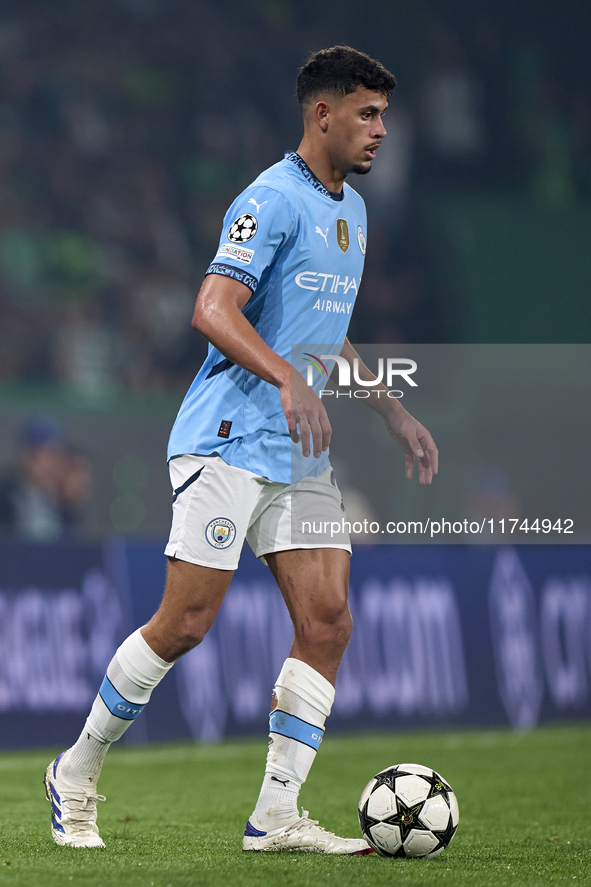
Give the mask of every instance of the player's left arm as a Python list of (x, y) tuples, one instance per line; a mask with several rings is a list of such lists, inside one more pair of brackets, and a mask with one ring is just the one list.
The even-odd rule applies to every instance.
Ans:
[[(405, 455), (406, 478), (411, 479), (413, 475), (415, 458), (418, 464), (420, 484), (431, 484), (433, 476), (438, 473), (438, 449), (429, 431), (408, 412), (396, 398), (378, 396), (364, 399), (363, 402), (381, 415), (391, 437), (399, 444)], [(376, 377), (363, 362), (347, 338), (340, 354), (351, 364), (356, 357), (359, 368), (359, 378), (365, 381), (374, 381)], [(371, 390), (388, 390), (384, 383), (379, 383)]]

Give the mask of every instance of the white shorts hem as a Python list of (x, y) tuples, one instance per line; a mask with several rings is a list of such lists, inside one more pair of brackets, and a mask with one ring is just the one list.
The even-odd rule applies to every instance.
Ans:
[(316, 549), (335, 549), (344, 550), (348, 552), (351, 557), (352, 553), (352, 546), (341, 543), (296, 543), (294, 544), (282, 544), (278, 547), (266, 548), (260, 551), (254, 552), (256, 557), (260, 559), (271, 553), (279, 553), (283, 551), (303, 549), (309, 550)]
[(238, 567), (238, 561), (233, 565), (222, 564), (218, 562), (214, 563), (208, 562), (204, 559), (189, 555), (177, 546), (167, 546), (164, 552), (165, 556), (173, 558), (196, 565), (218, 570), (231, 571), (235, 571)]

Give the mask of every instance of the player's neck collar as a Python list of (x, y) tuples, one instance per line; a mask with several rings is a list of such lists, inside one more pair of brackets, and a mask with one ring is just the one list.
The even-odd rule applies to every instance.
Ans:
[(298, 167), (304, 176), (316, 190), (336, 201), (340, 201), (344, 199), (344, 189), (340, 192), (331, 192), (326, 188), (309, 167), (300, 155), (296, 152), (289, 151), (284, 154), (284, 159), (291, 161)]

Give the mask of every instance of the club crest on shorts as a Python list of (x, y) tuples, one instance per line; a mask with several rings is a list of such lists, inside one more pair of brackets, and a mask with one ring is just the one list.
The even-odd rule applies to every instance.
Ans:
[(205, 536), (209, 544), (213, 547), (219, 549), (225, 549), (231, 546), (236, 536), (236, 528), (233, 522), (227, 518), (219, 517), (209, 522), (205, 531)]

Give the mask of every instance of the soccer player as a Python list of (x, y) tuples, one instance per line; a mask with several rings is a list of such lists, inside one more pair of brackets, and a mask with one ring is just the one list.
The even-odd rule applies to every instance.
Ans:
[[(97, 782), (106, 752), (147, 705), (152, 691), (179, 657), (201, 642), (216, 617), (246, 538), (256, 555), (268, 564), (286, 602), (294, 627), (294, 643), (277, 679), (272, 698), (269, 747), (262, 789), (243, 836), (243, 849), (265, 851), (296, 850), (329, 854), (371, 853), (365, 840), (337, 837), (297, 810), (298, 793), (314, 760), (334, 698), (336, 673), (353, 627), (347, 601), (350, 546), (348, 538), (291, 540), (292, 511), (342, 521), (342, 500), (327, 456), (332, 428), (320, 397), (304, 380), (305, 356), (292, 366), (291, 344), (319, 343), (350, 359), (357, 356), (345, 336), (361, 277), (366, 247), (366, 217), (362, 198), (344, 182), (349, 173), (367, 174), (386, 131), (382, 118), (396, 78), (378, 62), (346, 45), (315, 53), (299, 73), (296, 89), (305, 124), (300, 148), (264, 172), (236, 199), (225, 217), (219, 247), (198, 296), (192, 324), (210, 343), (208, 356), (184, 400), (171, 434), (168, 454), (173, 494), (173, 514), (164, 597), (155, 616), (123, 642), (114, 655), (79, 740), (47, 767), (45, 781), (52, 807), (52, 836), (58, 844), (80, 847), (104, 846), (96, 826)], [(371, 397), (371, 406), (383, 415), (388, 431), (404, 452), (408, 479), (417, 460), (420, 484), (429, 484), (437, 470), (438, 451), (429, 433), (394, 398)], [(376, 378), (363, 366), (365, 380)]]

